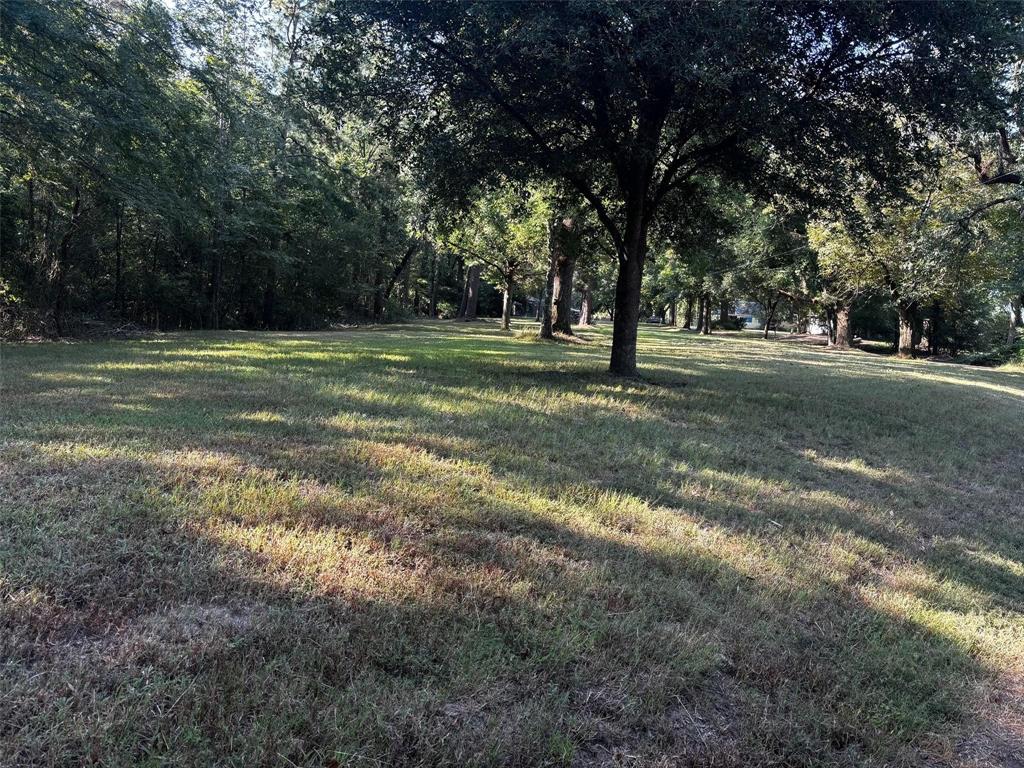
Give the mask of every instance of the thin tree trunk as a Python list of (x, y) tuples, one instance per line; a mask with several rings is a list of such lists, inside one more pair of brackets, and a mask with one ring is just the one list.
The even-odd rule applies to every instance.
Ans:
[(262, 306), (262, 324), (265, 329), (272, 329), (274, 326), (274, 315), (276, 300), (276, 267), (273, 260), (267, 269), (266, 278), (266, 285), (264, 290)]
[(684, 324), (684, 329), (692, 329), (694, 305), (694, 296), (691, 294), (687, 294), (685, 301)]
[(431, 318), (436, 318), (437, 314), (437, 289), (438, 267), (438, 256), (436, 250), (432, 253), (431, 277), (429, 307), (429, 314)]
[(53, 271), (54, 299), (53, 304), (53, 319), (57, 336), (62, 336), (64, 332), (63, 320), (65, 296), (65, 286), (67, 266), (70, 256), (70, 248), (72, 239), (78, 227), (81, 207), (81, 197), (79, 189), (76, 185), (74, 203), (73, 203), (69, 225), (60, 241), (57, 258)]
[(767, 340), (769, 337), (769, 333), (772, 322), (773, 322), (778, 303), (778, 300), (770, 302), (766, 313), (763, 334), (763, 338)]
[(414, 240), (409, 246), (387, 282), (384, 288), (382, 295), (375, 308), (375, 319), (378, 319), (386, 306), (395, 285), (400, 277), (407, 272), (410, 262), (418, 247), (418, 243)]
[(510, 326), (512, 310), (512, 300), (513, 278), (512, 273), (508, 273), (505, 278), (503, 297), (502, 329), (507, 331), (510, 330)]
[(1013, 326), (1017, 328), (1024, 327), (1024, 295), (1020, 295), (1011, 300), (1011, 304), (1013, 313)]
[(928, 335), (927, 333), (929, 356), (936, 356), (939, 352), (939, 332), (941, 327), (942, 307), (938, 300), (932, 302), (928, 326)]
[(581, 309), (579, 323), (582, 326), (588, 326), (592, 325), (592, 318), (591, 293), (588, 285), (584, 284), (581, 287)]
[(465, 315), (468, 296), (468, 283), (466, 279), (464, 261), (460, 258), (458, 261), (458, 268), (457, 273), (458, 279), (458, 283), (463, 285), (464, 289), (462, 295), (459, 308), (456, 317), (462, 319)]
[(697, 323), (696, 330), (701, 333), (703, 332), (704, 319), (705, 313), (705, 294), (701, 293), (698, 298), (697, 303)]
[(553, 307), (555, 284), (557, 275), (560, 243), (557, 230), (559, 226), (558, 221), (549, 223), (549, 234), (548, 242), (549, 250), (549, 264), (541, 300), (540, 312), (541, 320), (540, 337), (544, 339), (553, 339), (554, 313)]
[(462, 319), (469, 321), (477, 320), (477, 310), (479, 294), (479, 288), (481, 268), (480, 265), (471, 265), (468, 269), (467, 273), (465, 295), (465, 307)]
[(124, 318), (123, 272), (122, 240), (123, 228), (123, 217), (122, 206), (118, 204), (115, 217), (115, 303), (119, 317)]

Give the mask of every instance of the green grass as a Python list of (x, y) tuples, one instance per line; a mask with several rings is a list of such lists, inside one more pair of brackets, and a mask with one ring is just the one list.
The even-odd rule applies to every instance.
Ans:
[(1016, 765), (1024, 754), (1024, 375), (810, 349), (738, 335), (705, 338), (670, 330), (643, 330), (640, 351), (644, 382), (606, 376), (607, 329), (587, 333), (590, 344), (547, 344), (500, 333), (493, 324), (436, 324), (330, 334), (183, 334), (130, 342), (4, 347), (0, 375), (0, 764), (137, 766), (730, 765)]

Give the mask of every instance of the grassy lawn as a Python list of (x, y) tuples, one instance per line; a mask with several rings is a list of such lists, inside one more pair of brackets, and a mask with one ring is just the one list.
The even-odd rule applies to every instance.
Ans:
[(435, 324), (329, 334), (183, 334), (129, 342), (4, 347), (0, 376), (0, 765), (402, 765), (1015, 766), (1024, 758), (1024, 373), (961, 368), (741, 338), (643, 330), (639, 358), (648, 380), (630, 383), (606, 376), (607, 331), (589, 332), (590, 344), (547, 344), (501, 334), (493, 324)]

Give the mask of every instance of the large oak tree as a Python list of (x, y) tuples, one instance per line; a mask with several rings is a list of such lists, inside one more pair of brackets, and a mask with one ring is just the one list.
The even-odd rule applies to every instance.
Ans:
[(379, 116), (414, 144), (437, 182), (459, 187), (471, 178), (492, 173), (544, 175), (564, 180), (589, 201), (614, 244), (618, 262), (611, 372), (634, 375), (641, 281), (650, 230), (698, 175), (720, 172), (757, 185), (790, 183), (808, 197), (826, 197), (845, 177), (865, 173), (884, 181), (897, 175), (907, 155), (922, 151), (926, 134), (998, 110), (997, 74), (1017, 43), (1018, 9), (1007, 4), (942, 4), (718, 2), (633, 3), (629, 2), (353, 2), (337, 0), (325, 21), (324, 94), (335, 95), (356, 82)]

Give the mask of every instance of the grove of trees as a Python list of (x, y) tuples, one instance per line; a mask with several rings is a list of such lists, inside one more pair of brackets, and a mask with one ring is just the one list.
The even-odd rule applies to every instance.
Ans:
[(409, 318), (498, 316), (507, 330), (514, 314), (528, 314), (549, 338), (605, 316), (612, 322), (611, 373), (637, 374), (637, 326), (653, 318), (706, 333), (735, 326), (737, 301), (755, 307), (763, 332), (822, 324), (834, 346), (849, 347), (858, 335), (889, 339), (900, 355), (982, 352), (1014, 344), (1024, 301), (1024, 201), (1019, 163), (1022, 15), (1017, 5), (981, 3), (567, 2), (358, 2), (346, 0), (119, 0), (6, 0), (0, 13), (0, 334), (66, 335), (93, 328), (296, 329)]

